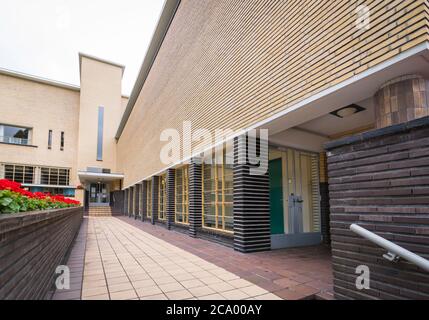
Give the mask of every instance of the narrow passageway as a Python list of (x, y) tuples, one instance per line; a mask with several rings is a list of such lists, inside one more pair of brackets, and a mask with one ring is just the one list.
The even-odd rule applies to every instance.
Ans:
[[(223, 268), (169, 243), (115, 217), (88, 217), (81, 229), (87, 228), (86, 246), (80, 240), (77, 244), (79, 249), (73, 251), (70, 257), (71, 280), (71, 286), (70, 290), (56, 292), (53, 298), (58, 299), (194, 299), (229, 299), (233, 300), (244, 299), (280, 299), (279, 297)], [(81, 250), (85, 250), (84, 259), (84, 269), (79, 263), (79, 257), (83, 257)], [(82, 279), (81, 285), (79, 281), (79, 275)]]

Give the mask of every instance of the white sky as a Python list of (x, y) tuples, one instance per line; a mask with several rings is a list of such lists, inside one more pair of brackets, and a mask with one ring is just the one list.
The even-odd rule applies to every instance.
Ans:
[(0, 67), (54, 80), (79, 85), (78, 52), (82, 52), (125, 65), (122, 90), (124, 94), (130, 94), (163, 6), (165, 0), (0, 0)]

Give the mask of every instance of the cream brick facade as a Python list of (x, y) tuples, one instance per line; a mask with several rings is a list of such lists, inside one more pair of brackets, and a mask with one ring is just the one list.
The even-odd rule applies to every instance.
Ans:
[[(70, 187), (75, 188), (83, 184), (78, 177), (78, 171), (86, 171), (88, 167), (110, 169), (112, 173), (117, 173), (116, 158), (116, 145), (115, 134), (128, 99), (121, 94), (121, 84), (123, 67), (86, 55), (81, 55), (80, 59), (81, 67), (81, 86), (77, 87), (4, 70), (0, 72), (0, 124), (31, 128), (31, 145), (28, 146), (0, 143), (0, 163), (4, 163), (70, 169)], [(97, 147), (97, 114), (99, 105), (104, 107), (103, 154), (103, 161), (97, 161), (96, 157)], [(52, 129), (52, 148), (48, 148), (48, 131)], [(60, 147), (61, 132), (64, 132), (65, 143), (63, 151)], [(76, 197), (83, 202), (83, 191), (77, 189)], [(119, 183), (115, 182), (112, 186), (111, 190), (119, 189)]]
[[(194, 129), (203, 128), (211, 130), (226, 128), (235, 130), (252, 126), (293, 107), (302, 101), (359, 75), (418, 45), (429, 41), (428, 30), (428, 2), (424, 0), (389, 1), (377, 0), (360, 1), (356, 0), (292, 1), (255, 0), (243, 1), (217, 0), (213, 1), (185, 0), (181, 1), (146, 80), (118, 142), (118, 166), (125, 174), (124, 186), (132, 185), (166, 168), (159, 160), (161, 147), (160, 134), (166, 128), (174, 128), (181, 132), (183, 120), (192, 121)], [(370, 28), (357, 29), (358, 16), (356, 10), (359, 5), (366, 5), (370, 11)]]

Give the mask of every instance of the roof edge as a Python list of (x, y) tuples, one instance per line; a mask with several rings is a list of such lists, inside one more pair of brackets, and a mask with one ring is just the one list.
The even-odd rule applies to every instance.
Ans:
[(76, 91), (80, 91), (80, 87), (79, 86), (63, 82), (49, 79), (16, 71), (3, 68), (0, 68), (0, 74), (1, 74), (17, 78), (36, 82), (53, 86), (71, 90)]
[(181, 0), (166, 0), (156, 28), (154, 32), (149, 46), (142, 64), (136, 81), (132, 91), (126, 108), (118, 128), (116, 135), (116, 139), (118, 140), (122, 133), (134, 107), (155, 60), (164, 40), (176, 12), (180, 4)]
[[(12, 70), (0, 67), (0, 75), (4, 75), (20, 79), (22, 79), (52, 86), (70, 90), (78, 92), (80, 92), (80, 86), (68, 83), (50, 79), (33, 75)], [(125, 94), (121, 94), (121, 97), (129, 99), (130, 97), (131, 96)]]
[(114, 66), (122, 69), (122, 76), (123, 76), (125, 69), (125, 65), (124, 65), (114, 62), (104, 59), (91, 55), (84, 53), (80, 52), (78, 53), (79, 57), (79, 74), (81, 77), (81, 71), (82, 57), (83, 57), (96, 61)]

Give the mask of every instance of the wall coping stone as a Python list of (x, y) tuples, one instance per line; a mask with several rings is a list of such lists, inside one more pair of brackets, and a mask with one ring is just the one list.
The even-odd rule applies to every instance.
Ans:
[(16, 213), (6, 214), (0, 214), (0, 235), (6, 233), (37, 223), (56, 217), (60, 217), (65, 215), (78, 209), (83, 210), (82, 206), (77, 207), (71, 207), (67, 208), (55, 209), (36, 211)]
[(383, 128), (377, 129), (372, 130), (358, 134), (348, 137), (328, 142), (324, 144), (324, 148), (328, 151), (342, 146), (356, 144), (367, 140), (384, 136), (396, 134), (402, 132), (404, 132), (421, 127), (429, 126), (429, 115), (421, 118)]

